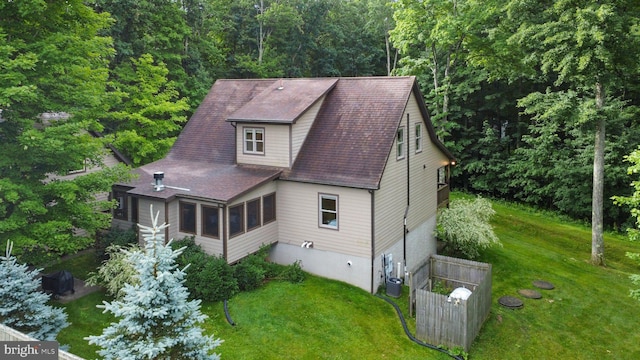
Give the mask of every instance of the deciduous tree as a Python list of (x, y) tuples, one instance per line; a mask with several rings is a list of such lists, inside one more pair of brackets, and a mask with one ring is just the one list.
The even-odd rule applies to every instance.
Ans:
[[(91, 240), (73, 235), (73, 228), (84, 228), (90, 234), (109, 223), (109, 215), (97, 211), (108, 208), (108, 204), (95, 202), (94, 193), (108, 190), (113, 182), (124, 172), (113, 171), (77, 178), (72, 181), (51, 181), (52, 175), (64, 175), (83, 166), (99, 164), (105, 148), (103, 142), (89, 135), (88, 130), (102, 130), (95, 117), (104, 111), (103, 102), (108, 71), (108, 63), (113, 51), (110, 38), (98, 35), (111, 24), (107, 14), (97, 14), (82, 1), (47, 2), (33, 1), (5, 1), (0, 3), (0, 139), (0, 244), (10, 238), (15, 242), (18, 256), (25, 246), (37, 246), (45, 253), (61, 254), (75, 251), (87, 245)], [(54, 121), (42, 116), (51, 113), (63, 114)]]

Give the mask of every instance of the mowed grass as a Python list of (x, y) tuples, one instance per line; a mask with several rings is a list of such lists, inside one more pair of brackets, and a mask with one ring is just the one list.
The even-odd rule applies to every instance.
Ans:
[[(591, 237), (590, 228), (563, 219), (553, 214), (537, 212), (525, 207), (498, 202), (493, 202), (497, 214), (491, 222), (504, 247), (489, 249), (479, 260), (491, 263), (493, 270), (493, 288), (492, 311), (469, 353), (471, 359), (640, 359), (640, 342), (637, 333), (640, 303), (627, 295), (632, 285), (628, 277), (630, 273), (640, 273), (640, 267), (624, 256), (625, 251), (640, 252), (640, 244), (630, 243), (624, 236), (608, 234), (605, 238), (606, 267), (597, 267), (590, 264)], [(231, 326), (226, 320), (222, 303), (203, 302), (202, 309), (210, 318), (203, 324), (206, 332), (225, 341), (216, 351), (225, 359), (448, 359), (446, 355), (413, 343), (406, 337), (395, 311), (389, 304), (365, 291), (340, 282), (309, 276), (302, 284), (273, 281), (257, 291), (239, 294), (228, 301), (229, 312), (236, 326)], [(96, 358), (96, 348), (88, 345), (83, 337), (98, 333), (114, 319), (94, 307), (104, 299), (104, 293), (95, 293), (65, 305), (72, 326), (62, 331), (59, 337), (60, 344), (71, 344), (70, 351), (88, 359)], [(502, 295), (519, 296), (525, 304), (521, 310), (511, 310), (500, 306), (497, 301)], [(537, 289), (544, 297), (538, 300), (525, 299), (516, 292), (520, 289)], [(533, 288), (533, 280), (547, 280), (556, 286), (552, 291)], [(397, 301), (406, 316), (406, 299), (402, 298)], [(408, 319), (410, 331), (415, 331), (415, 319)]]
[(240, 294), (229, 301), (228, 308), (236, 327), (229, 326), (224, 315), (222, 304), (203, 304), (203, 310), (208, 314), (214, 314), (206, 324), (206, 328), (225, 341), (219, 348), (222, 358), (235, 359), (448, 359), (446, 355), (411, 342), (404, 333), (401, 324), (392, 307), (384, 301), (358, 288), (340, 282), (309, 276), (302, 284), (292, 284), (284, 282), (274, 282), (257, 291)]
[[(629, 359), (640, 358), (640, 342), (637, 336), (638, 322), (640, 318), (640, 302), (629, 297), (629, 290), (632, 285), (628, 277), (632, 273), (640, 273), (640, 267), (624, 256), (625, 251), (640, 252), (640, 244), (631, 243), (623, 235), (605, 234), (605, 246), (606, 268), (590, 265), (591, 243), (591, 232), (588, 226), (564, 221), (551, 214), (539, 213), (526, 208), (494, 201), (494, 208), (497, 213), (493, 221), (494, 229), (504, 246), (487, 251), (480, 260), (493, 264), (493, 300), (492, 313), (472, 347), (470, 353), (473, 359), (607, 359)], [(517, 310), (508, 310), (496, 302), (503, 295), (517, 296), (524, 300), (524, 308)], [(542, 293), (543, 298), (539, 300), (525, 299), (516, 292), (520, 289), (535, 289)], [(535, 280), (547, 280), (556, 287), (552, 290), (537, 290), (531, 283)]]
[[(400, 322), (393, 308), (383, 300), (372, 295), (365, 291), (346, 284), (309, 275), (303, 283), (297, 284), (275, 281), (256, 291), (239, 294), (229, 301), (228, 307), (235, 326), (230, 325), (226, 320), (223, 303), (203, 302), (202, 311), (210, 317), (202, 325), (206, 332), (225, 341), (216, 351), (225, 359), (449, 359), (446, 355), (411, 342), (404, 333)], [(102, 303), (105, 294), (100, 292), (89, 295), (64, 305), (72, 325), (62, 331), (58, 337), (59, 343), (70, 345), (69, 351), (84, 358), (95, 359), (97, 347), (88, 344), (83, 338), (89, 335), (99, 335), (106, 326), (115, 319), (109, 314), (103, 314), (95, 306)]]

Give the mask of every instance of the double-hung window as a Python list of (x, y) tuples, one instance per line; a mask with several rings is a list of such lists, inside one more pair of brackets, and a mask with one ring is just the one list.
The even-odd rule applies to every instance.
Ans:
[(422, 151), (422, 124), (420, 123), (416, 123), (415, 126), (415, 152), (418, 153)]
[(264, 154), (264, 128), (244, 128), (244, 139), (243, 152), (249, 154)]
[(321, 227), (333, 229), (338, 229), (338, 196), (334, 195), (323, 194), (319, 194), (319, 226)]
[(396, 141), (397, 159), (402, 159), (405, 157), (404, 152), (404, 127), (400, 127), (397, 131)]

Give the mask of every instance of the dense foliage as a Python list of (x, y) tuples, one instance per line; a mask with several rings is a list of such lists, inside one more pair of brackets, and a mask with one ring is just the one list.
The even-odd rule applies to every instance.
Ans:
[[(360, 76), (396, 74), (417, 76), (438, 134), (458, 159), (452, 186), (489, 196), (519, 201), (554, 210), (594, 224), (594, 235), (606, 228), (622, 229), (634, 223), (627, 212), (612, 203), (610, 196), (631, 194), (623, 158), (640, 142), (639, 104), (640, 94), (640, 5), (637, 1), (481, 0), (350, 0), (193, 0), (171, 1), (139, 0), (107, 0), (52, 2), (31, 0), (0, 3), (0, 151), (6, 155), (0, 158), (0, 241), (15, 240), (18, 255), (28, 247), (32, 258), (75, 251), (89, 242), (73, 234), (73, 228), (86, 228), (90, 235), (105, 225), (109, 217), (93, 211), (114, 204), (91, 204), (93, 193), (107, 187), (123, 173), (113, 172), (70, 182), (47, 181), (50, 174), (64, 175), (83, 161), (99, 162), (97, 154), (104, 149), (104, 143), (88, 135), (87, 130), (101, 131), (138, 165), (162, 158), (185, 123), (217, 78)], [(73, 115), (44, 127), (42, 113), (61, 112)], [(601, 246), (596, 235), (594, 246)]]
[[(99, 212), (113, 204), (95, 201), (95, 193), (108, 190), (116, 179), (121, 179), (124, 173), (123, 169), (114, 169), (84, 176), (68, 181), (59, 181), (58, 177), (87, 166), (98, 165), (106, 146), (102, 140), (90, 135), (89, 130), (100, 131), (102, 126), (96, 121), (96, 114), (102, 112), (109, 60), (113, 53), (110, 39), (99, 34), (112, 24), (108, 15), (96, 13), (82, 1), (48, 2), (34, 0), (30, 1), (4, 1), (0, 3), (0, 154), (0, 246), (10, 239), (15, 242), (16, 255), (20, 256), (25, 248), (31, 249), (30, 261), (37, 263), (47, 254), (59, 255), (74, 252), (91, 244), (90, 236), (110, 223), (110, 214)], [(77, 228), (84, 229), (89, 237), (79, 236), (73, 231)]]
[(152, 212), (153, 223), (151, 227), (140, 226), (144, 239), (144, 251), (132, 251), (127, 253), (127, 260), (135, 269), (139, 282), (135, 284), (125, 284), (123, 298), (98, 306), (120, 319), (103, 330), (101, 335), (87, 337), (90, 343), (100, 346), (99, 354), (105, 359), (174, 359), (178, 358), (199, 359), (220, 359), (213, 351), (223, 341), (203, 334), (203, 329), (199, 326), (208, 317), (200, 311), (200, 300), (188, 300), (189, 293), (184, 284), (185, 273), (177, 267), (176, 260), (182, 250), (174, 250), (164, 240), (164, 229), (168, 228), (167, 224), (158, 225), (158, 214), (154, 217)]
[(96, 272), (90, 272), (88, 278), (84, 281), (88, 285), (94, 286), (98, 285), (104, 287), (107, 294), (116, 300), (122, 300), (125, 294), (124, 289), (126, 284), (138, 285), (139, 281), (138, 273), (133, 265), (129, 260), (129, 253), (140, 250), (136, 243), (128, 246), (118, 245), (114, 244), (107, 247), (105, 251), (106, 258)]
[(489, 220), (495, 213), (490, 202), (482, 197), (478, 197), (472, 200), (462, 199), (457, 199), (451, 202), (450, 207), (441, 209), (438, 214), (436, 232), (437, 238), (445, 243), (444, 253), (457, 256), (461, 256), (468, 259), (474, 259), (478, 257), (481, 251), (493, 246), (501, 246), (501, 242), (495, 234)]
[(186, 238), (172, 243), (173, 249), (184, 248), (183, 252), (177, 259), (178, 264), (186, 268), (186, 278), (185, 285), (189, 290), (192, 297), (209, 301), (221, 301), (229, 299), (240, 291), (249, 291), (259, 288), (268, 280), (281, 280), (296, 283), (304, 281), (305, 274), (298, 262), (288, 265), (281, 265), (269, 262), (267, 258), (270, 246), (265, 245), (257, 252), (248, 256), (233, 266), (228, 264), (225, 259), (219, 256), (212, 256), (205, 253), (200, 246), (196, 244), (193, 238)]
[(0, 256), (0, 323), (22, 332), (38, 340), (53, 341), (61, 330), (69, 325), (67, 321), (67, 316), (63, 309), (54, 307), (48, 304), (50, 296), (40, 291), (39, 273), (40, 269), (30, 270), (26, 265), (18, 263), (16, 258), (11, 255), (13, 245), (9, 241), (5, 256)]
[[(624, 206), (630, 209), (631, 216), (635, 219), (635, 225), (627, 229), (630, 241), (640, 241), (640, 179), (638, 179), (638, 174), (640, 174), (640, 148), (638, 148), (625, 158), (631, 164), (628, 169), (628, 173), (632, 175), (634, 179), (631, 185), (633, 192), (630, 196), (618, 196), (612, 197), (616, 204)], [(626, 256), (640, 264), (640, 253), (627, 252)], [(640, 286), (640, 274), (634, 274), (629, 277), (635, 286)], [(640, 288), (630, 290), (630, 295), (640, 301)]]

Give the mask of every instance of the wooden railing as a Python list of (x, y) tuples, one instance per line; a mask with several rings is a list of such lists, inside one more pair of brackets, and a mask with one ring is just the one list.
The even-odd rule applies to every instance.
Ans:
[(449, 203), (449, 196), (450, 192), (449, 185), (447, 184), (441, 184), (443, 183), (439, 184), (438, 185), (437, 200), (437, 204), (439, 208), (442, 207), (447, 207)]

